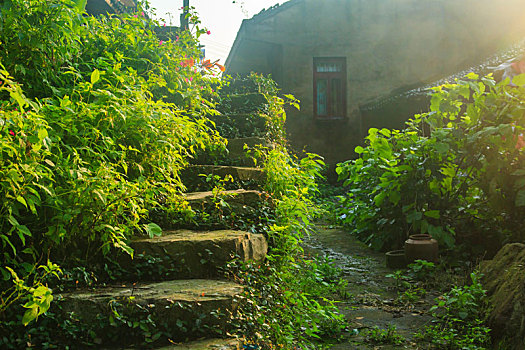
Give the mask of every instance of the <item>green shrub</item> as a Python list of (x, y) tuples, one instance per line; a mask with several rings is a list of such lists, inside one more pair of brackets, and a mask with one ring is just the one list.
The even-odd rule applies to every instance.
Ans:
[[(206, 115), (213, 112), (212, 84), (220, 84), (205, 67), (196, 67), (200, 53), (196, 37), (204, 31), (196, 24), (195, 35), (186, 30), (177, 40), (159, 41), (152, 30), (157, 24), (139, 13), (113, 17), (87, 17), (68, 0), (8, 0), (0, 6), (0, 238), (2, 246), (0, 314), (17, 299), (29, 298), (28, 302), (43, 295), (42, 274), (49, 261), (61, 261), (64, 266), (99, 263), (111, 250), (133, 254), (127, 243), (132, 234), (140, 232), (151, 235), (161, 234), (160, 226), (150, 221), (150, 212), (162, 207), (167, 209), (181, 205), (183, 186), (178, 172), (197, 149), (215, 142), (221, 138), (206, 125)], [(49, 305), (47, 301), (35, 309), (27, 304), (34, 319)]]
[(490, 76), (481, 78), (472, 73), (463, 80), (433, 88), (430, 112), (416, 116), (408, 122), (405, 130), (370, 129), (366, 147), (356, 147), (359, 159), (339, 164), (337, 171), (349, 190), (342, 200), (339, 218), (356, 234), (376, 249), (391, 249), (400, 247), (410, 233), (430, 233), (445, 249), (466, 243), (471, 247), (479, 246), (492, 252), (506, 240), (524, 240), (523, 231), (513, 229), (523, 225), (525, 198), (522, 163), (523, 151), (521, 142), (525, 121), (524, 107), (521, 101), (525, 96), (524, 79), (520, 76), (516, 81), (517, 87), (509, 87), (507, 81), (496, 84)]

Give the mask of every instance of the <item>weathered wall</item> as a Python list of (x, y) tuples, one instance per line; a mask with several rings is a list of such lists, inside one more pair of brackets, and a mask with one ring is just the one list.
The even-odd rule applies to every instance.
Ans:
[[(298, 150), (303, 148), (323, 155), (331, 164), (351, 157), (362, 136), (362, 126), (368, 124), (359, 111), (359, 106), (395, 91), (429, 82), (478, 63), (487, 56), (504, 48), (525, 36), (525, 0), (292, 0), (279, 8), (257, 15), (253, 19), (244, 21), (228, 61), (230, 73), (254, 71), (273, 74), (284, 92), (292, 93), (301, 100), (301, 112), (289, 112), (287, 126), (291, 142)], [(313, 57), (347, 57), (347, 121), (315, 121), (313, 117)]]

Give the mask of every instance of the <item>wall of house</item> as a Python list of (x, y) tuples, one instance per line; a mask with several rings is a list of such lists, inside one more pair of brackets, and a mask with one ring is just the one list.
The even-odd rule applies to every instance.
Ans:
[[(299, 150), (303, 149), (323, 155), (332, 164), (352, 157), (354, 147), (362, 141), (363, 126), (369, 125), (358, 107), (382, 96), (433, 81), (480, 62), (489, 55), (525, 37), (525, 0), (292, 0), (278, 8), (258, 15), (250, 20), (245, 20), (239, 32), (233, 52), (239, 53), (229, 58), (229, 73), (254, 71), (273, 74), (284, 92), (293, 94), (301, 100), (301, 112), (289, 111), (287, 127), (292, 145)], [(313, 57), (347, 57), (347, 119), (343, 121), (316, 121), (313, 117)], [(419, 103), (412, 108), (404, 106), (408, 115), (422, 108)]]

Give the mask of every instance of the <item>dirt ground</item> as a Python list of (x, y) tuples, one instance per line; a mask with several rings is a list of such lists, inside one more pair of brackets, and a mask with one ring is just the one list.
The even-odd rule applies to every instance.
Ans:
[[(424, 288), (424, 294), (410, 301), (404, 300), (402, 296), (405, 289), (397, 289), (394, 279), (385, 277), (395, 271), (386, 267), (384, 254), (375, 252), (347, 232), (339, 228), (333, 228), (327, 225), (317, 225), (316, 233), (311, 235), (305, 242), (304, 246), (306, 254), (315, 254), (328, 256), (343, 272), (342, 276), (348, 283), (346, 290), (348, 295), (338, 303), (339, 309), (349, 322), (349, 326), (341, 341), (329, 347), (336, 350), (349, 349), (433, 349), (430, 345), (414, 339), (414, 334), (431, 324), (432, 318), (429, 312), (435, 298), (442, 294), (437, 288)], [(405, 339), (401, 344), (378, 344), (368, 339), (367, 333), (376, 326), (383, 330), (394, 326), (397, 333)]]

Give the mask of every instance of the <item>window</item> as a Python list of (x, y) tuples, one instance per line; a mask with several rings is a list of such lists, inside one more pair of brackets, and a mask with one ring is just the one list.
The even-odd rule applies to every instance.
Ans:
[(314, 75), (313, 80), (314, 84), (313, 88), (314, 94), (314, 116), (318, 119), (343, 119), (346, 115), (346, 58), (314, 58)]

